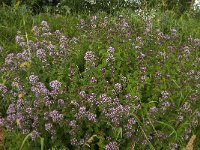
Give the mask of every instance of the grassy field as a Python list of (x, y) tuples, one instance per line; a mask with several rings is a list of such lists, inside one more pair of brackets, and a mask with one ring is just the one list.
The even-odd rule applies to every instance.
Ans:
[(32, 15), (30, 11), (24, 7), (13, 7), (3, 6), (0, 10), (0, 108), (0, 147), (7, 150), (24, 149), (57, 149), (61, 150), (68, 149), (85, 150), (89, 149), (124, 150), (143, 150), (179, 149), (194, 150), (199, 149), (200, 131), (199, 125), (200, 109), (200, 22), (199, 17), (189, 13), (185, 13), (179, 16), (173, 11), (160, 12), (155, 10), (134, 12), (126, 8), (111, 15), (101, 12), (90, 14), (63, 15), (44, 13)]

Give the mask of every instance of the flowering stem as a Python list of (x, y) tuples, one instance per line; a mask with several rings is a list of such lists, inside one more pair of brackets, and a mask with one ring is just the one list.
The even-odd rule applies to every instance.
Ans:
[(132, 114), (137, 121), (138, 122), (138, 126), (139, 126), (141, 130), (144, 135), (144, 136), (148, 142), (150, 146), (150, 148), (151, 150), (155, 150), (154, 146), (152, 144), (149, 140), (145, 132), (140, 124), (141, 124), (141, 123), (137, 116), (133, 114)]

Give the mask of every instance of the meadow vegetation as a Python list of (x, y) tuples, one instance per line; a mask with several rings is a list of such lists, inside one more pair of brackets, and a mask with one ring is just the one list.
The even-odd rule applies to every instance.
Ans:
[(93, 4), (87, 12), (79, 11), (79, 6), (66, 4), (68, 2), (63, 0), (60, 5), (63, 4), (63, 8), (51, 6), (45, 6), (38, 10), (34, 10), (31, 4), (21, 4), (17, 1), (9, 4), (9, 0), (0, 6), (0, 104), (0, 148), (8, 150), (25, 149), (80, 150), (90, 149), (95, 150), (144, 150), (148, 149), (155, 150), (168, 149), (172, 150), (185, 149), (199, 149), (200, 131), (200, 23), (199, 10), (191, 11), (190, 7), (185, 9), (182, 14), (178, 13), (182, 8), (176, 8), (172, 9), (163, 7), (155, 8), (156, 1), (139, 9), (140, 5), (124, 5), (113, 11), (110, 11), (112, 7), (104, 7), (96, 6), (97, 13)]

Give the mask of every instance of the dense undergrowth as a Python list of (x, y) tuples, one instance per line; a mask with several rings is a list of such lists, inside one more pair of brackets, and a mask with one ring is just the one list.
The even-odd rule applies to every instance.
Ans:
[[(164, 13), (153, 11), (147, 13), (124, 10), (111, 15), (100, 13), (89, 15), (84, 14), (63, 16), (59, 15), (41, 14), (34, 16), (24, 7), (9, 9), (5, 6), (0, 12), (0, 52), (0, 103), (0, 125), (7, 130), (5, 137), (5, 149), (59, 149), (104, 149), (109, 150), (126, 149), (183, 149), (192, 135), (196, 135), (196, 141), (200, 140), (199, 129), (200, 105), (199, 101), (200, 75), (200, 20), (186, 13), (179, 17), (172, 10)], [(197, 141), (194, 146), (197, 150), (200, 146)]]

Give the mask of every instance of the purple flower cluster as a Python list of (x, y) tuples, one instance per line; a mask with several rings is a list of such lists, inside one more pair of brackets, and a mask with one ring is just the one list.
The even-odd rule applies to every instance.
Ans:
[(172, 30), (171, 28), (171, 33), (173, 37), (176, 37), (177, 35), (177, 31), (174, 27)]
[(33, 129), (31, 136), (32, 140), (35, 141), (37, 137), (38, 139), (39, 135), (38, 131), (34, 130)]
[(55, 110), (49, 113), (49, 117), (51, 117), (52, 121), (55, 122), (59, 122), (63, 120), (63, 114), (59, 114), (59, 112)]
[(53, 123), (46, 123), (45, 125), (45, 129), (46, 131), (50, 131), (53, 125), (51, 124)]
[(105, 150), (119, 150), (119, 146), (118, 146), (117, 142), (111, 142), (105, 146)]
[(32, 86), (31, 91), (34, 92), (36, 97), (37, 97), (42, 94), (45, 95), (46, 95), (50, 92), (49, 91), (44, 84), (45, 83), (39, 82), (38, 83)]
[[(86, 62), (87, 67), (88, 65), (87, 69), (91, 68), (94, 68), (95, 66), (95, 56), (92, 51), (87, 51), (84, 57), (84, 58)], [(90, 68), (88, 68), (88, 67), (89, 67)]]
[(46, 54), (44, 49), (39, 49), (36, 51), (36, 55), (41, 61), (45, 62), (46, 60)]
[(6, 86), (0, 83), (0, 88), (1, 96), (5, 96), (5, 95), (7, 92), (8, 91)]
[(107, 96), (106, 94), (102, 94), (98, 97), (100, 98), (99, 101), (98, 100), (96, 104), (98, 105), (107, 104), (111, 104), (112, 100), (112, 98)]
[(161, 94), (161, 98), (164, 99), (168, 99), (169, 97), (169, 93), (166, 91), (162, 91)]
[(87, 118), (89, 121), (96, 122), (96, 114), (90, 112), (86, 110), (86, 107), (80, 107), (78, 113), (74, 116), (76, 116), (76, 120), (77, 119)]
[(96, 28), (98, 26), (96, 24), (97, 16), (92, 16), (91, 21), (90, 19), (91, 27), (92, 28)]
[(42, 21), (41, 23), (42, 31), (47, 32), (49, 31), (49, 27), (47, 22), (46, 21)]
[(39, 80), (38, 76), (34, 75), (30, 75), (29, 78), (30, 85), (31, 84), (33, 85), (36, 84)]
[(87, 95), (85, 91), (81, 91), (80, 90), (79, 95), (81, 98), (86, 98)]
[(108, 118), (112, 122), (114, 126), (118, 127), (122, 121), (123, 119), (123, 117), (124, 115), (129, 116), (130, 106), (126, 105), (128, 106), (119, 105), (118, 106), (114, 106), (110, 107), (106, 110), (105, 108), (103, 111), (104, 115), (105, 113), (106, 118)]
[(96, 83), (97, 81), (98, 80), (94, 77), (93, 76), (90, 80), (90, 83)]
[(61, 86), (61, 82), (57, 81), (59, 80), (55, 80), (50, 82), (50, 87), (55, 90), (59, 90), (59, 89)]
[(129, 118), (127, 124), (125, 125), (125, 129), (124, 136), (127, 138), (131, 138), (135, 132), (134, 126), (136, 125), (136, 122), (134, 118)]
[(120, 83), (116, 83), (114, 86), (114, 87), (117, 92), (121, 92), (122, 90), (122, 85)]
[(91, 104), (92, 106), (94, 101), (95, 103), (97, 99), (96, 97), (96, 94), (94, 93), (90, 93), (92, 94), (89, 94), (87, 98), (88, 102), (92, 103)]
[(115, 59), (114, 58), (114, 51), (115, 51), (113, 47), (109, 47), (107, 51), (108, 55), (108, 58), (106, 60), (108, 63), (108, 67), (109, 65), (112, 69), (113, 68), (113, 64)]
[(8, 65), (12, 64), (15, 57), (14, 58), (14, 53), (10, 53), (10, 55), (9, 53), (5, 59), (5, 64)]
[(80, 19), (80, 28), (83, 28), (85, 24), (85, 23), (84, 19)]
[(18, 30), (17, 35), (15, 39), (18, 44), (22, 43), (23, 41), (24, 43), (24, 38), (25, 37), (21, 36), (21, 32), (19, 31)]
[(85, 61), (89, 62), (93, 62), (95, 59), (95, 57), (92, 51), (87, 51), (84, 57)]

